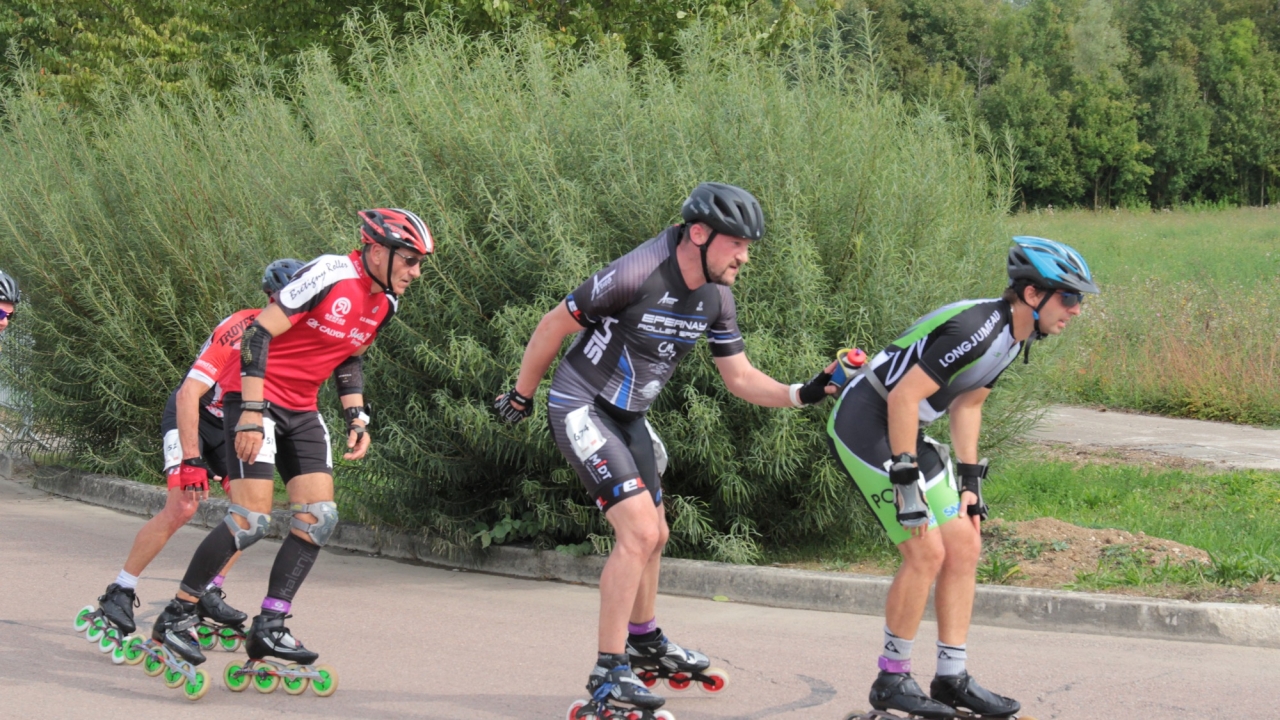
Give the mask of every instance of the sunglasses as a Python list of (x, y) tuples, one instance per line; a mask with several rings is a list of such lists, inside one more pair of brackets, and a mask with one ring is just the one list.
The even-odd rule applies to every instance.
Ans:
[(3, 320), (7, 318), (13, 318), (16, 314), (16, 310), (8, 312), (0, 308), (0, 320)]
[(402, 254), (397, 251), (393, 251), (393, 254), (402, 259), (407, 267), (414, 267), (420, 264), (425, 256), (411, 256)]
[(1084, 294), (1079, 292), (1073, 292), (1059, 291), (1058, 294), (1063, 307), (1069, 309), (1082, 304), (1084, 299)]

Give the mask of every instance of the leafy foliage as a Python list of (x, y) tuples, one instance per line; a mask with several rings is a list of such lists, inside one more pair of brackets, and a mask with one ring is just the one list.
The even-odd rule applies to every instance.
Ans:
[[(897, 94), (884, 91), (866, 56), (831, 39), (797, 42), (783, 53), (760, 55), (756, 25), (695, 25), (681, 34), (682, 73), (651, 57), (637, 65), (615, 44), (568, 50), (531, 26), (511, 37), (475, 39), (433, 23), (416, 36), (389, 39), (374, 28), (352, 37), (347, 83), (323, 51), (309, 52), (285, 94), (247, 82), (222, 95), (196, 92), (183, 102), (117, 92), (97, 113), (68, 113), (53, 100), (29, 93), (9, 100), (0, 150), (1, 264), (20, 276), (32, 300), (22, 319), (35, 341), (20, 358), (37, 420), (74, 436), (90, 465), (151, 478), (159, 464), (155, 424), (161, 405), (217, 319), (262, 299), (255, 289), (261, 267), (272, 258), (349, 250), (355, 241), (354, 211), (390, 203), (417, 210), (433, 228), (440, 248), (371, 352), (365, 385), (376, 408), (372, 457), (337, 468), (340, 496), (349, 515), (421, 529), (443, 549), (525, 537), (545, 546), (610, 543), (601, 517), (556, 449), (540, 417), (510, 428), (492, 419), (487, 404), (511, 383), (533, 326), (582, 278), (676, 220), (683, 196), (700, 180), (715, 179), (747, 186), (763, 201), (771, 228), (735, 288), (750, 358), (779, 379), (804, 379), (842, 346), (879, 347), (925, 311), (961, 297), (990, 296), (1001, 288), (1008, 186), (980, 131), (960, 133), (938, 113), (913, 113)], [(755, 560), (762, 542), (776, 544), (825, 533), (857, 533), (873, 524), (825, 449), (823, 408), (772, 410), (751, 406), (728, 395), (705, 349), (683, 361), (649, 416), (667, 443), (672, 465), (664, 481), (675, 551), (737, 561)], [(1035, 398), (1012, 377), (987, 416), (992, 438), (1008, 438), (1026, 421)]]

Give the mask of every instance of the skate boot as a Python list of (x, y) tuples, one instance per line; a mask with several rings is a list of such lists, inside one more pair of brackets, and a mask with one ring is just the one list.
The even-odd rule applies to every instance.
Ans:
[(909, 673), (892, 673), (881, 670), (873, 684), (869, 697), (869, 701), (873, 708), (880, 711), (897, 710), (914, 717), (925, 718), (929, 720), (948, 720), (958, 715), (952, 707), (926, 695)]
[[(226, 666), (223, 675), (225, 685), (232, 691), (241, 692), (251, 684), (261, 693), (270, 693), (283, 684), (286, 693), (293, 695), (302, 694), (309, 685), (316, 696), (327, 697), (336, 692), (338, 677), (335, 669), (327, 665), (314, 665), (319, 655), (308, 649), (292, 635), (283, 622), (291, 616), (282, 613), (264, 612), (254, 618), (244, 643), (250, 659), (246, 662), (233, 661)], [(266, 657), (271, 656), (286, 661), (281, 662)]]
[(1021, 709), (1020, 703), (1015, 700), (994, 694), (980, 686), (972, 676), (965, 672), (959, 675), (935, 677), (931, 683), (930, 694), (933, 699), (983, 718), (1009, 718)]
[(127, 637), (136, 630), (132, 609), (140, 605), (134, 590), (112, 583), (98, 599), (98, 608), (90, 605), (81, 609), (77, 615), (74, 625), (77, 632), (85, 632), (87, 640), (96, 644), (102, 653), (111, 653), (113, 663), (118, 664), (126, 661), (124, 650), (127, 643)]
[(182, 688), (185, 696), (194, 701), (204, 696), (211, 685), (207, 671), (196, 666), (204, 662), (205, 658), (201, 652), (195, 629), (199, 621), (196, 604), (174, 598), (155, 621), (150, 642), (142, 642), (140, 638), (132, 638), (125, 651), (140, 653), (144, 672), (151, 676), (162, 675), (166, 686), (173, 688)]
[(718, 693), (726, 687), (729, 674), (718, 668), (709, 669), (710, 660), (702, 653), (685, 649), (670, 641), (658, 629), (645, 636), (632, 636), (628, 639), (627, 650), (630, 662), (636, 674), (649, 689), (663, 679), (670, 690), (679, 692), (688, 689), (695, 681), (699, 688), (708, 693)]
[(201, 620), (196, 632), (202, 649), (209, 650), (219, 646), (228, 651), (234, 652), (240, 647), (246, 636), (244, 624), (248, 617), (245, 613), (229, 606), (225, 601), (225, 594), (220, 587), (210, 586), (197, 605), (197, 611)]
[[(667, 710), (658, 710), (665, 702), (664, 698), (651, 694), (626, 663), (626, 655), (614, 655), (615, 659), (621, 663), (609, 669), (598, 664), (592, 671), (586, 687), (592, 699), (575, 701), (568, 710), (567, 720), (675, 720)], [(618, 703), (628, 706), (623, 708)]]

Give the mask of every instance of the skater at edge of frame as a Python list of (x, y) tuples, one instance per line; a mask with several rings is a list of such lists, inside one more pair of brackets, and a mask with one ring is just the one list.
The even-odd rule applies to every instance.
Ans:
[(657, 625), (655, 609), (661, 555), (669, 533), (659, 480), (666, 464), (665, 447), (644, 416), (677, 364), (703, 334), (727, 389), (741, 399), (765, 407), (795, 407), (819, 402), (836, 389), (827, 387), (835, 363), (806, 383), (782, 384), (754, 367), (747, 359), (730, 287), (765, 228), (763, 212), (756, 198), (741, 188), (714, 182), (697, 185), (681, 208), (683, 223), (671, 226), (591, 276), (541, 319), (527, 346), (514, 387), (495, 401), (494, 410), (504, 422), (516, 423), (532, 415), (533, 396), (567, 336), (579, 334), (553, 375), (547, 409), (552, 437), (616, 532), (616, 542), (602, 573), (597, 662), (586, 685), (596, 706), (615, 700), (650, 713), (666, 701), (648, 690), (632, 668), (659, 671), (661, 659), (682, 673), (701, 673), (709, 667), (708, 657), (670, 642)]
[(21, 300), (21, 296), (18, 284), (15, 278), (0, 270), (0, 336), (4, 332), (15, 315), (17, 306)]
[(174, 599), (156, 621), (152, 637), (196, 665), (204, 659), (189, 631), (203, 590), (231, 556), (263, 538), (269, 527), (276, 470), (280, 472), (290, 499), (291, 529), (278, 550), (260, 612), (253, 620), (244, 644), (251, 661), (270, 656), (301, 665), (312, 665), (319, 656), (296, 639), (285, 625), (296, 594), (337, 525), (338, 511), (333, 499), (333, 461), (329, 433), (316, 403), (320, 386), (332, 373), (347, 424), (347, 460), (361, 460), (371, 443), (363, 398), (362, 356), (395, 312), (399, 297), (421, 273), (421, 261), (435, 250), (429, 227), (416, 215), (400, 208), (359, 211), (361, 247), (346, 255), (322, 255), (303, 267), (244, 332), (241, 344), (241, 392), (224, 396), (225, 425), (228, 430), (228, 472), (235, 500), (224, 523), (216, 525), (197, 548)]
[[(879, 674), (871, 689), (870, 704), (877, 710), (896, 710), (924, 718), (955, 718), (957, 706), (983, 717), (1010, 717), (1020, 710), (1019, 702), (984, 690), (966, 671), (966, 644), (976, 584), (976, 569), (981, 548), (981, 523), (989, 511), (982, 498), (981, 483), (987, 472), (987, 461), (977, 459), (982, 407), (998, 377), (1023, 351), (1026, 363), (1032, 341), (1063, 332), (1070, 320), (1081, 313), (1084, 296), (1099, 291), (1081, 254), (1062, 243), (1019, 235), (1007, 255), (1008, 287), (1000, 298), (957, 302), (925, 315), (873, 359), (844, 387), (827, 424), (831, 451), (859, 489), (904, 558), (888, 594)], [(911, 675), (911, 651), (935, 579), (937, 626), (937, 673), (926, 696)], [(956, 460), (954, 473), (947, 448), (922, 433), (921, 426), (948, 413)]]
[[(168, 481), (166, 505), (139, 529), (121, 571), (99, 599), (99, 612), (122, 633), (121, 639), (135, 631), (133, 609), (141, 605), (135, 594), (140, 575), (163, 549), (171, 537), (193, 517), (201, 500), (208, 498), (210, 476), (221, 482), (224, 492), (231, 499), (224, 452), (223, 393), (239, 390), (238, 356), (233, 356), (238, 349), (241, 333), (262, 312), (258, 307), (238, 311), (219, 322), (202, 347), (187, 377), (168, 397), (161, 420), (164, 473)], [(221, 583), (238, 556), (233, 556), (207, 586), (197, 608), (199, 616), (222, 625), (241, 625), (248, 616), (226, 604)], [(271, 262), (264, 270), (261, 287), (270, 302), (302, 265), (299, 260), (282, 259)], [(225, 364), (236, 366), (234, 375), (219, 375), (219, 369)]]

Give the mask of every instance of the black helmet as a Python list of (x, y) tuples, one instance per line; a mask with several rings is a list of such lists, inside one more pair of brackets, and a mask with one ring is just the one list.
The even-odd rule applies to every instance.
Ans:
[(1031, 236), (1014, 236), (1014, 244), (1008, 253), (1007, 270), (1011, 285), (1020, 280), (1043, 289), (1094, 294), (1100, 292), (1088, 266), (1081, 255), (1071, 247), (1059, 242)]
[(17, 305), (20, 301), (20, 293), (17, 280), (0, 270), (0, 301), (11, 303)]
[(273, 296), (281, 290), (291, 279), (294, 274), (304, 266), (303, 262), (296, 259), (287, 258), (274, 261), (265, 268), (262, 280), (262, 289), (268, 295)]
[(763, 212), (759, 203), (753, 195), (738, 187), (720, 183), (706, 182), (697, 186), (683, 204), (680, 214), (687, 223), (704, 222), (718, 233), (750, 240), (758, 240), (763, 236), (765, 228)]

